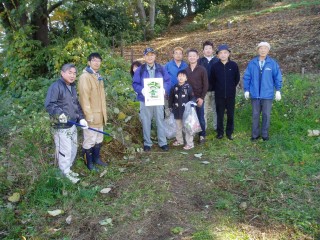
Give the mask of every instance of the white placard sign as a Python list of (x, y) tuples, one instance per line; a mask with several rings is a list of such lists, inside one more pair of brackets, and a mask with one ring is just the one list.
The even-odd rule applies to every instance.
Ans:
[(164, 105), (163, 83), (163, 78), (144, 78), (145, 99), (145, 106), (155, 106)]

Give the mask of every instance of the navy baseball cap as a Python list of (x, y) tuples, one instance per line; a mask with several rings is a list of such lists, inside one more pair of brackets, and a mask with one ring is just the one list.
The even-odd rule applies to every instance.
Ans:
[(154, 53), (155, 55), (156, 52), (153, 48), (149, 47), (150, 48), (146, 48), (144, 51), (144, 55), (147, 55), (149, 53)]

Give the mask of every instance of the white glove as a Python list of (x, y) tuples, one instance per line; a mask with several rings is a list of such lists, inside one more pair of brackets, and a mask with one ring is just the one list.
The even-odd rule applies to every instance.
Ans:
[(276, 91), (275, 98), (276, 101), (280, 101), (281, 99), (281, 95), (280, 91)]
[(145, 89), (144, 87), (141, 91), (142, 95), (145, 96)]
[(63, 112), (59, 117), (59, 122), (62, 123), (67, 123), (67, 117)]
[(250, 95), (248, 91), (247, 90), (244, 94), (246, 100), (250, 99), (249, 98), (249, 94)]
[(83, 129), (88, 129), (88, 124), (86, 120), (84, 119), (82, 119), (79, 121), (80, 125), (84, 126), (81, 128)]
[(164, 88), (161, 90), (163, 91), (163, 95), (167, 94), (166, 93)]

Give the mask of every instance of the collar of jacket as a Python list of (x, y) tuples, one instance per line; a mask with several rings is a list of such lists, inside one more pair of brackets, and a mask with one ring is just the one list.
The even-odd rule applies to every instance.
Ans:
[[(66, 87), (67, 85), (63, 78), (62, 77), (58, 80), (61, 81)], [(75, 82), (74, 82), (69, 85), (71, 86), (75, 86)]]
[(93, 72), (93, 70), (89, 67), (91, 66), (87, 66), (85, 69), (85, 71), (91, 74), (92, 74), (96, 75), (99, 81), (103, 80), (103, 78), (100, 74), (98, 70), (98, 72)]

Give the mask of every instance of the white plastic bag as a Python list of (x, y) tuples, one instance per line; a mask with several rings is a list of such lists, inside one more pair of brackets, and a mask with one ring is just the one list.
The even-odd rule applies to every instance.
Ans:
[(188, 103), (186, 103), (182, 121), (183, 125), (183, 131), (193, 136), (197, 133), (202, 131), (197, 115), (195, 108), (192, 105), (196, 104), (190, 100)]
[(176, 122), (174, 118), (174, 114), (172, 112), (169, 117), (164, 120), (165, 124), (165, 133), (167, 138), (170, 139), (174, 138), (176, 135)]

